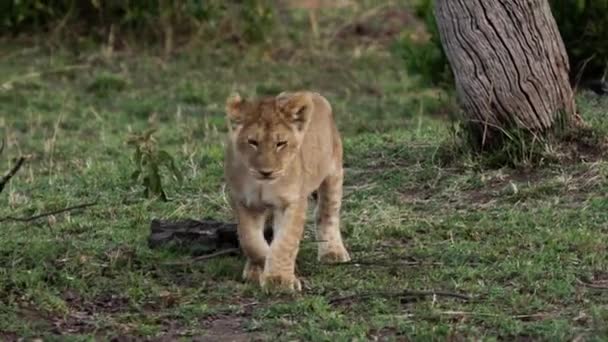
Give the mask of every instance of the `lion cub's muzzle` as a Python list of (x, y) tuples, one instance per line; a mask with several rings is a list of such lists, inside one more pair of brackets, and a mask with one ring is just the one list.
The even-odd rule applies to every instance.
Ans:
[(283, 172), (279, 170), (264, 169), (256, 170), (250, 169), (250, 171), (257, 180), (264, 181), (270, 181), (275, 180), (282, 175)]

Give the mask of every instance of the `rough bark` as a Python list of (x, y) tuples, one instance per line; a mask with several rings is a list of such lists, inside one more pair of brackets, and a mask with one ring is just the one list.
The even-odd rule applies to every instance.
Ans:
[(537, 132), (543, 132), (553, 127), (559, 114), (568, 120), (575, 112), (573, 92), (569, 82), (569, 63), (565, 48), (547, 0), (435, 0), (435, 14), (442, 44), (454, 74), (459, 102), (470, 122), (484, 133), (483, 138), (486, 142), (492, 132), (515, 127)]

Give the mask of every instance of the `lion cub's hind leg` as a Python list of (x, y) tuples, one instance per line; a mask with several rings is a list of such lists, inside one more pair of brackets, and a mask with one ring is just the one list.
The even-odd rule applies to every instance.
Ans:
[(333, 174), (328, 176), (322, 183), (318, 190), (318, 204), (316, 213), (317, 231), (317, 239), (319, 240), (318, 259), (323, 262), (336, 263), (349, 261), (350, 257), (343, 243), (340, 230), (340, 213), (342, 197), (343, 177), (343, 172), (341, 168), (340, 170)]

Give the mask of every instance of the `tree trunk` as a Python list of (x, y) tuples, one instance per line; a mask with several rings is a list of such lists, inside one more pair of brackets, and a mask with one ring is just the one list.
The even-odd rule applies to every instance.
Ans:
[(442, 44), (454, 74), (458, 99), (468, 119), (479, 134), (481, 144), (492, 142), (498, 132), (514, 128), (527, 130), (537, 133), (542, 133), (553, 127), (557, 118), (568, 120), (576, 113), (573, 92), (569, 82), (569, 63), (565, 48), (547, 0), (435, 0), (435, 14)]

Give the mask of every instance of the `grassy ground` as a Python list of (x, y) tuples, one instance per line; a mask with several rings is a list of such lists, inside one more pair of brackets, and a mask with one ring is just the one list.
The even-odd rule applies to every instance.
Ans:
[[(158, 59), (153, 52), (117, 55), (109, 59), (89, 51), (76, 54), (6, 42), (0, 44), (0, 133), (8, 144), (0, 158), (0, 172), (9, 168), (21, 153), (30, 159), (0, 195), (0, 216), (26, 216), (96, 200), (96, 206), (25, 223), (9, 221), (0, 222), (0, 340), (39, 336), (58, 340), (60, 333), (78, 339), (130, 336), (147, 338), (205, 336), (210, 340), (365, 340), (374, 338), (404, 340), (608, 340), (608, 199), (608, 163), (593, 153), (580, 155), (583, 160), (546, 166), (530, 173), (511, 169), (483, 169), (478, 161), (463, 158), (445, 165), (443, 152), (450, 141), (448, 123), (440, 117), (423, 114), (437, 105), (431, 91), (419, 89), (384, 46), (332, 46), (325, 42), (269, 49), (257, 47), (242, 52), (231, 48), (185, 52), (169, 60)], [(248, 94), (269, 94), (295, 88), (312, 88), (326, 95), (333, 104), (345, 142), (346, 174), (342, 225), (348, 248), (360, 265), (322, 266), (315, 263), (316, 246), (309, 235), (298, 258), (298, 274), (305, 280), (305, 291), (296, 297), (263, 295), (257, 288), (240, 282), (242, 258), (226, 257), (184, 266), (166, 265), (190, 257), (174, 250), (150, 250), (146, 241), (151, 218), (231, 218), (223, 191), (222, 169), (223, 103), (231, 89)], [(181, 185), (169, 177), (164, 178), (168, 202), (144, 199), (141, 188), (129, 178), (134, 169), (125, 140), (129, 134), (153, 126), (158, 127), (158, 145), (173, 154), (185, 178)], [(608, 101), (589, 95), (578, 96), (582, 117), (604, 131)], [(402, 291), (446, 291), (470, 295), (471, 301), (441, 296), (389, 295)]]

